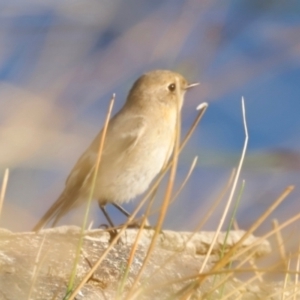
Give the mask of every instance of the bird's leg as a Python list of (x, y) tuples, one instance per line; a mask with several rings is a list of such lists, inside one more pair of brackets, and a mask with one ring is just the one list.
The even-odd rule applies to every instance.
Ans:
[[(121, 206), (119, 204), (113, 203), (111, 204), (116, 208), (128, 218), (132, 215)], [(140, 224), (136, 221), (133, 221), (132, 223), (128, 225), (128, 228), (140, 228)]]
[(117, 234), (117, 230), (113, 228), (115, 227), (110, 217), (107, 212), (105, 207), (107, 203), (103, 204), (99, 202), (98, 201), (99, 205), (99, 206), (102, 212), (106, 218), (109, 224), (112, 229), (108, 229), (108, 231), (110, 235), (110, 242), (115, 238)]
[(107, 204), (103, 204), (99, 203), (99, 206), (101, 210), (106, 218), (109, 224), (112, 228), (115, 227), (110, 217), (107, 212), (105, 207), (106, 205)]
[(128, 212), (121, 206), (115, 203), (113, 203), (111, 204), (115, 207), (127, 217), (127, 218), (131, 216), (129, 212)]
[[(106, 206), (106, 202), (105, 204), (101, 204), (99, 201), (99, 206), (101, 210), (106, 218), (109, 224), (112, 228), (116, 227), (115, 226), (107, 212), (105, 206)], [(128, 218), (131, 216), (130, 213), (121, 206), (120, 205), (115, 203), (110, 203)], [(134, 221), (130, 224), (129, 224), (127, 228), (140, 228), (141, 226), (141, 225), (138, 221)], [(150, 225), (149, 224), (148, 220), (146, 220), (146, 224), (144, 227), (144, 229), (150, 229), (154, 230), (155, 228)], [(113, 239), (117, 233), (117, 231), (113, 229), (114, 230), (111, 230), (109, 231), (111, 235), (111, 239)]]

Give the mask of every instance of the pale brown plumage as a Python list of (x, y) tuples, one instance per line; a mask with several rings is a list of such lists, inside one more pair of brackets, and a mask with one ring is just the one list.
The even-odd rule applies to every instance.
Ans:
[[(153, 179), (161, 170), (173, 151), (176, 129), (177, 109), (181, 110), (185, 91), (192, 86), (180, 74), (165, 70), (156, 70), (142, 75), (134, 84), (130, 91), (126, 102), (123, 107), (109, 122), (94, 192), (94, 198), (98, 200), (101, 207), (107, 203), (121, 204), (130, 200), (145, 191)], [(66, 181), (65, 189), (58, 199), (45, 214), (33, 229), (36, 231), (52, 220), (54, 226), (60, 219), (64, 215), (74, 207), (79, 205), (88, 199), (88, 195), (91, 184), (91, 180), (96, 161), (102, 131), (101, 130), (92, 143), (83, 154), (75, 165)]]

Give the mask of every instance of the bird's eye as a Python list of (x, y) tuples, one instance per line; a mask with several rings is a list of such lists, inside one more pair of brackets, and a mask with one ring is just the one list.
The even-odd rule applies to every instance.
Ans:
[(168, 87), (169, 91), (173, 92), (174, 90), (175, 92), (176, 86), (174, 83), (170, 84)]

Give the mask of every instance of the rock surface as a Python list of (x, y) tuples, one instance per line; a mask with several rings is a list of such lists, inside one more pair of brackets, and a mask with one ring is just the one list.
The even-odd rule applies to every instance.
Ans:
[[(23, 299), (63, 299), (72, 269), (81, 228), (69, 226), (43, 230), (38, 233), (29, 232), (25, 233), (13, 233), (4, 229), (0, 229), (0, 299), (10, 300)], [(163, 231), (159, 236), (156, 246), (137, 285), (142, 293), (135, 299), (181, 299), (177, 293), (193, 281), (182, 279), (198, 274), (204, 260), (205, 256), (214, 236), (214, 232), (198, 232), (189, 240), (192, 232), (185, 232)], [(126, 270), (128, 260), (138, 229), (127, 229), (121, 237), (121, 241), (112, 248), (90, 280), (84, 286), (75, 299), (116, 299), (119, 294), (121, 300), (128, 293), (142, 265), (154, 232), (153, 230), (144, 230), (138, 243), (137, 249), (127, 275)], [(95, 263), (109, 245), (109, 234), (104, 230), (97, 229), (85, 232), (79, 263), (77, 267), (75, 286), (79, 282)], [(263, 299), (275, 291), (275, 285), (270, 287), (270, 293), (265, 283), (262, 288), (258, 285), (242, 286), (242, 282), (234, 278), (227, 280), (223, 293), (233, 293), (228, 299)], [(226, 234), (222, 232), (219, 236), (207, 263), (205, 270), (207, 272), (217, 260)], [(216, 276), (209, 276), (205, 282), (195, 291), (193, 299), (199, 299), (212, 288), (216, 281)], [(263, 241), (254, 247), (253, 259), (270, 253), (271, 249), (268, 241)], [(244, 231), (231, 231), (226, 241), (226, 249), (230, 249), (243, 235)], [(258, 239), (250, 235), (240, 248), (247, 247)]]

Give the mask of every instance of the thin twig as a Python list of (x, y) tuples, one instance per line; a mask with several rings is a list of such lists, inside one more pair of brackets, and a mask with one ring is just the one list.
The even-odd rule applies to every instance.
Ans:
[[(282, 235), (280, 230), (276, 230), (276, 235), (275, 235), (279, 251), (281, 258), (284, 264), (286, 265), (287, 263), (286, 255), (285, 246)], [(278, 228), (279, 223), (277, 219), (273, 219), (272, 222), (273, 228), (276, 229)]]
[[(287, 286), (288, 281), (290, 276), (288, 273), (288, 272), (285, 273), (285, 277), (284, 279), (282, 292), (281, 296), (281, 300), (284, 300), (285, 298), (285, 293)], [(290, 254), (287, 261), (287, 271), (290, 268), (291, 258)]]
[(5, 170), (3, 179), (2, 184), (0, 196), (0, 215), (1, 217), (2, 209), (3, 205), (6, 191), (9, 175), (9, 170), (7, 167)]
[(244, 160), (248, 143), (248, 131), (247, 127), (245, 109), (244, 98), (242, 98), (242, 109), (243, 119), (245, 134), (245, 139), (241, 157), (237, 170), (233, 184), (229, 198), (222, 216), (218, 226), (211, 244), (209, 249), (207, 253), (201, 268), (200, 267), (199, 273), (202, 273), (205, 268), (214, 246), (218, 236), (224, 223), (235, 192), (237, 184), (240, 174), (241, 170)]
[(38, 250), (38, 252), (35, 259), (34, 266), (32, 273), (31, 279), (31, 283), (28, 295), (28, 299), (31, 299), (31, 295), (33, 291), (33, 288), (35, 284), (37, 278), (39, 266), (40, 265), (40, 261), (41, 251), (43, 247), (46, 235), (43, 235), (43, 238)]
[(295, 274), (295, 278), (294, 291), (294, 300), (296, 300), (297, 296), (298, 287), (297, 287), (299, 279), (299, 275), (298, 275), (299, 273), (300, 259), (299, 255), (300, 257), (300, 248), (299, 246), (298, 251), (296, 266), (296, 271), (299, 272)]
[(93, 195), (95, 187), (97, 175), (101, 159), (103, 149), (107, 130), (113, 106), (115, 99), (115, 95), (114, 93), (111, 100), (103, 129), (103, 131), (101, 137), (97, 159), (93, 176), (92, 184), (90, 190), (90, 192), (86, 209), (83, 222), (81, 229), (80, 236), (76, 252), (73, 269), (71, 275), (68, 285), (67, 291), (65, 299), (69, 299), (69, 295), (70, 295), (73, 288), (75, 278), (81, 250), (83, 241), (84, 233), (86, 229), (86, 227), (88, 216), (90, 209), (91, 202), (93, 198)]
[(170, 203), (174, 202), (175, 200), (181, 192), (188, 181), (196, 165), (198, 158), (198, 156), (195, 156), (193, 160), (189, 170), (186, 176), (181, 185), (174, 195), (170, 201)]

